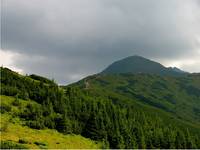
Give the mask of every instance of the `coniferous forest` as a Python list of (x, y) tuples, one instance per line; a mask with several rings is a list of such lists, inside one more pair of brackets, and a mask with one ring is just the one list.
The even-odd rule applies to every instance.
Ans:
[[(24, 76), (5, 68), (1, 67), (1, 95), (14, 97), (13, 105), (17, 107), (22, 99), (28, 102), (24, 107), (21, 107), (20, 112), (14, 114), (13, 117), (19, 117), (24, 126), (28, 126), (30, 128), (40, 130), (47, 129), (54, 129), (63, 134), (74, 134), (82, 136), (101, 143), (101, 148), (124, 149), (136, 148), (137, 149), (153, 148), (172, 149), (193, 149), (200, 148), (200, 109), (196, 106), (200, 106), (200, 76), (197, 74), (189, 75), (182, 77), (167, 77), (144, 74), (137, 75), (127, 74), (110, 75), (100, 74), (90, 76), (76, 83), (66, 86), (59, 86), (52, 80), (35, 75), (28, 75)], [(10, 106), (1, 103), (1, 114), (9, 113), (11, 110)], [(5, 145), (1, 142), (1, 149)], [(29, 102), (34, 100), (34, 103)]]

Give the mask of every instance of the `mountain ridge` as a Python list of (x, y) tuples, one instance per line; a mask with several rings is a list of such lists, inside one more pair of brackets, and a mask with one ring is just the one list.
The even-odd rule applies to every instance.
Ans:
[(159, 63), (149, 59), (137, 55), (133, 55), (120, 60), (116, 61), (111, 64), (105, 69), (101, 72), (99, 73), (104, 74), (109, 74), (128, 73), (135, 73), (133, 74), (141, 73), (156, 74), (161, 75), (178, 76), (182, 76), (188, 74), (187, 72), (183, 71), (178, 68), (166, 67)]

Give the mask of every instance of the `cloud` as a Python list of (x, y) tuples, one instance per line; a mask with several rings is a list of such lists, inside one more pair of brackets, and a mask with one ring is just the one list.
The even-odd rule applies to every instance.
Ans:
[(17, 53), (12, 52), (8, 51), (4, 51), (0, 49), (0, 62), (1, 66), (10, 68), (11, 69), (14, 71), (21, 73), (23, 73), (23, 70), (19, 68), (14, 65), (14, 58), (17, 58), (21, 56)]
[[(21, 57), (16, 58), (14, 63), (17, 67), (21, 68), (26, 72), (38, 73), (55, 79), (60, 83), (67, 83), (75, 81), (87, 75), (99, 72), (109, 64), (116, 60), (120, 59), (124, 57), (137, 54), (149, 58), (157, 60), (167, 65), (178, 60), (186, 60), (195, 59), (194, 61), (200, 60), (199, 50), (200, 46), (199, 38), (200, 36), (200, 6), (198, 0), (153, 0), (149, 1), (143, 0), (128, 0), (124, 1), (120, 0), (50, 0), (45, 1), (35, 0), (2, 0), (2, 45), (3, 51), (9, 50), (15, 53), (21, 54)], [(200, 71), (198, 62), (191, 65), (178, 65), (182, 68), (191, 71)]]

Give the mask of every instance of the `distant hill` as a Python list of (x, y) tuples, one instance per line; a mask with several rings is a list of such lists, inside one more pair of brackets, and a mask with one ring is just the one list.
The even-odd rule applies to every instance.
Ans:
[(182, 76), (186, 74), (188, 74), (187, 73), (177, 68), (169, 68), (165, 67), (159, 63), (153, 61), (140, 56), (131, 56), (118, 61), (117, 61), (113, 63), (104, 70), (101, 72), (104, 74), (111, 74), (128, 73), (135, 73), (133, 74), (142, 73), (155, 74), (160, 75), (177, 76)]
[(174, 72), (183, 73), (187, 73), (188, 75), (188, 72), (182, 70), (176, 67), (168, 67), (168, 69), (174, 71)]

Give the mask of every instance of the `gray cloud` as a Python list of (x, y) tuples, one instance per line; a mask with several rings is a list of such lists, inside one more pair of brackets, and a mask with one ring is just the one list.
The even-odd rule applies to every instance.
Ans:
[[(148, 0), (150, 1), (142, 0), (84, 0), (49, 0), (45, 1), (35, 0), (2, 0), (2, 47), (4, 51), (8, 50), (22, 54), (20, 58), (15, 58), (14, 62), (17, 67), (22, 69), (26, 72), (38, 73), (52, 78), (53, 77), (60, 83), (68, 83), (79, 79), (84, 76), (101, 71), (106, 66), (116, 60), (133, 54), (141, 55), (149, 58), (167, 62), (178, 60), (191, 59), (195, 56), (196, 60), (200, 59), (200, 55), (198, 52), (200, 49), (200, 6), (198, 0)], [(192, 71), (192, 68), (198, 68), (195, 65), (185, 68)]]

